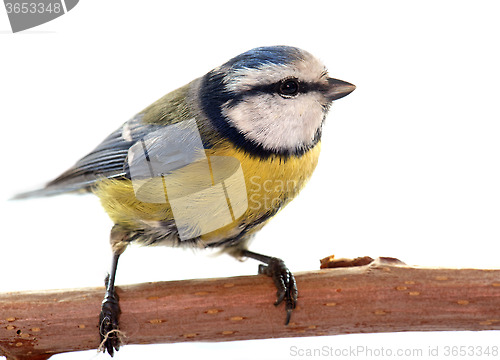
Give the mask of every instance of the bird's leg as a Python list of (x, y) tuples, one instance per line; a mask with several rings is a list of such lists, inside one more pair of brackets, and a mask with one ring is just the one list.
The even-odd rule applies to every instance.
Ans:
[(105, 281), (106, 292), (101, 306), (101, 310), (99, 322), (99, 329), (101, 341), (100, 349), (107, 352), (113, 357), (114, 350), (118, 351), (121, 344), (119, 329), (119, 318), (120, 314), (119, 299), (115, 289), (115, 281), (118, 262), (120, 256), (125, 250), (129, 242), (128, 232), (120, 227), (119, 225), (115, 225), (111, 231), (110, 242), (113, 254), (111, 270)]
[(242, 250), (241, 255), (260, 261), (264, 263), (259, 265), (258, 273), (272, 277), (277, 289), (277, 299), (275, 303), (276, 306), (285, 301), (286, 318), (285, 325), (289, 324), (292, 311), (296, 306), (298, 293), (295, 279), (293, 275), (289, 270), (281, 259), (260, 254), (246, 250)]
[(120, 341), (117, 331), (119, 327), (119, 316), (120, 314), (119, 299), (116, 293), (114, 285), (118, 261), (120, 254), (113, 254), (111, 270), (110, 274), (106, 277), (105, 282), (106, 290), (103, 302), (102, 301), (99, 323), (99, 328), (102, 348), (112, 356), (113, 356), (115, 350), (119, 351)]

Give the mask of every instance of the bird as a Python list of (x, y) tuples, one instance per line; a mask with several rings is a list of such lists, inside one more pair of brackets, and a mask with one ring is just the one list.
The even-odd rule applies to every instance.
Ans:
[(112, 254), (111, 270), (105, 280), (106, 289), (99, 319), (99, 330), (103, 351), (112, 356), (122, 343), (118, 335), (120, 310), (118, 297), (115, 290), (115, 280), (119, 258), (130, 243), (145, 245), (164, 245), (174, 247), (215, 248), (238, 259), (251, 258), (260, 262), (258, 273), (271, 277), (276, 287), (276, 306), (284, 302), (286, 326), (297, 303), (298, 292), (294, 276), (281, 258), (261, 254), (249, 250), (249, 245), (255, 234), (295, 197), (305, 185), (316, 167), (320, 153), (322, 128), (333, 101), (350, 94), (356, 88), (353, 84), (330, 77), (323, 63), (307, 51), (291, 46), (280, 45), (254, 48), (238, 55), (185, 85), (167, 94), (128, 120), (73, 166), (40, 189), (18, 194), (15, 199), (74, 193), (92, 193), (97, 195), (114, 224), (109, 235)]

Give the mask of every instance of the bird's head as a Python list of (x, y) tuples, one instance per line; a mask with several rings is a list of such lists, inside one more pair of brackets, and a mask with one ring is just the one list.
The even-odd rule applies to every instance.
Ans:
[(200, 91), (200, 105), (219, 132), (238, 146), (255, 155), (266, 157), (272, 155), (301, 155), (318, 143), (321, 136), (322, 124), (333, 100), (346, 96), (355, 89), (355, 85), (339, 80), (330, 78), (324, 65), (308, 52), (294, 47), (284, 46), (274, 46), (256, 48), (239, 55), (203, 76)]

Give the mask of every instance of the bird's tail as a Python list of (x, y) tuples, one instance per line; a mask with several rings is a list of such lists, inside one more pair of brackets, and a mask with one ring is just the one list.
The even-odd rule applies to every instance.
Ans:
[(72, 194), (83, 193), (87, 193), (90, 191), (90, 187), (85, 187), (81, 184), (75, 185), (57, 186), (47, 186), (44, 188), (37, 189), (25, 192), (20, 193), (13, 196), (10, 200), (21, 200), (35, 198), (56, 196), (58, 195), (72, 193)]

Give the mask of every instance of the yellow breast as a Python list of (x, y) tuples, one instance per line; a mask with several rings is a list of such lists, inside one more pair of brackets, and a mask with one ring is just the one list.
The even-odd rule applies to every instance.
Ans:
[[(200, 236), (205, 242), (209, 243), (236, 236), (242, 229), (265, 218), (272, 216), (294, 198), (303, 187), (316, 167), (320, 150), (320, 143), (300, 157), (285, 158), (277, 156), (264, 159), (258, 158), (227, 144), (206, 150), (207, 164), (194, 164), (149, 182), (147, 186), (142, 188), (143, 194), (139, 194), (137, 185), (130, 180), (103, 179), (94, 191), (100, 198), (103, 206), (114, 222), (132, 230), (139, 230), (150, 223), (175, 221), (181, 235), (188, 237)], [(233, 159), (228, 174), (218, 176), (216, 169), (220, 160)], [(144, 190), (155, 196), (144, 197)], [(211, 172), (203, 171), (208, 167)]]

